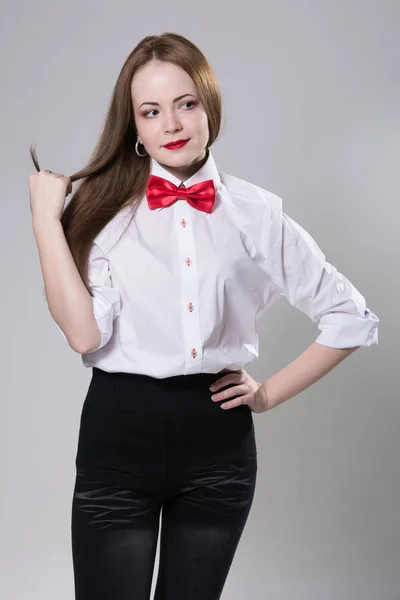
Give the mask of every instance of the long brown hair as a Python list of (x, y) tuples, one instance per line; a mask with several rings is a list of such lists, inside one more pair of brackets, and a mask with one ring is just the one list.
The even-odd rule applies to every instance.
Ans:
[[(172, 63), (182, 68), (193, 80), (208, 117), (209, 135), (207, 149), (214, 143), (220, 131), (222, 110), (221, 93), (213, 71), (208, 61), (199, 48), (186, 38), (178, 34), (168, 32), (158, 36), (154, 35), (143, 38), (128, 56), (121, 70), (114, 88), (101, 135), (86, 167), (70, 176), (72, 182), (82, 179), (63, 212), (61, 222), (66, 239), (85, 286), (92, 295), (88, 278), (88, 258), (93, 241), (110, 220), (123, 208), (129, 205), (133, 208), (131, 221), (144, 194), (150, 171), (150, 156), (139, 157), (135, 150), (137, 135), (131, 96), (131, 82), (136, 71), (153, 60)], [(37, 171), (41, 171), (36, 154), (35, 147), (31, 145), (30, 154)]]

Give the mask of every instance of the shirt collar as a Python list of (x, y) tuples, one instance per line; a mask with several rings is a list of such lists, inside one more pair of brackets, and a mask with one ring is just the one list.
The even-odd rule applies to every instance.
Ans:
[[(214, 183), (215, 191), (217, 191), (220, 186), (221, 182), (219, 174), (213, 157), (210, 149), (207, 149), (208, 154), (208, 158), (200, 169), (185, 181), (183, 181), (173, 175), (168, 171), (159, 163), (155, 159), (151, 157), (151, 174), (161, 177), (169, 181), (178, 186), (182, 183), (187, 187), (205, 181), (212, 179)], [(161, 207), (155, 210), (158, 212), (166, 207)], [(204, 213), (208, 215), (212, 213)]]

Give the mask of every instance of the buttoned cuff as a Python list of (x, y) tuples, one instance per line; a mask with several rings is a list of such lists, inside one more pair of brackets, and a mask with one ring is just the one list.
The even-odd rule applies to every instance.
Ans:
[(100, 344), (93, 350), (89, 353), (95, 352), (107, 344), (111, 337), (113, 332), (113, 323), (115, 319), (121, 313), (121, 304), (119, 291), (115, 288), (102, 289), (102, 293), (98, 294), (94, 289), (94, 296), (92, 297), (93, 313), (102, 336)]
[(315, 341), (322, 345), (337, 348), (350, 348), (358, 346), (371, 346), (378, 345), (378, 328), (379, 318), (367, 308), (364, 312), (363, 316), (347, 313), (329, 313), (322, 316), (317, 327), (322, 331)]

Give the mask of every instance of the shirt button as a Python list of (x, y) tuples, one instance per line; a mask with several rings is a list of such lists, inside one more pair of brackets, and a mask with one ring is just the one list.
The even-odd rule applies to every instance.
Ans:
[(192, 303), (190, 302), (188, 306), (188, 308), (190, 311), (191, 313), (194, 309), (194, 307)]
[(192, 265), (191, 264), (191, 262), (190, 258), (187, 258), (185, 261), (188, 266)]
[(185, 219), (182, 219), (181, 221), (181, 225), (184, 227), (186, 227), (187, 223)]
[(196, 358), (197, 354), (196, 350), (197, 349), (193, 348), (191, 353), (193, 358)]

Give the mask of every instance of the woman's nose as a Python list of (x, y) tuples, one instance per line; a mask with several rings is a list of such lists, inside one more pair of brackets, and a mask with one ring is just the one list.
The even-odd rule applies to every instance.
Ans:
[(178, 131), (182, 128), (179, 121), (177, 117), (173, 114), (170, 115), (165, 118), (164, 129), (166, 133), (170, 133)]

